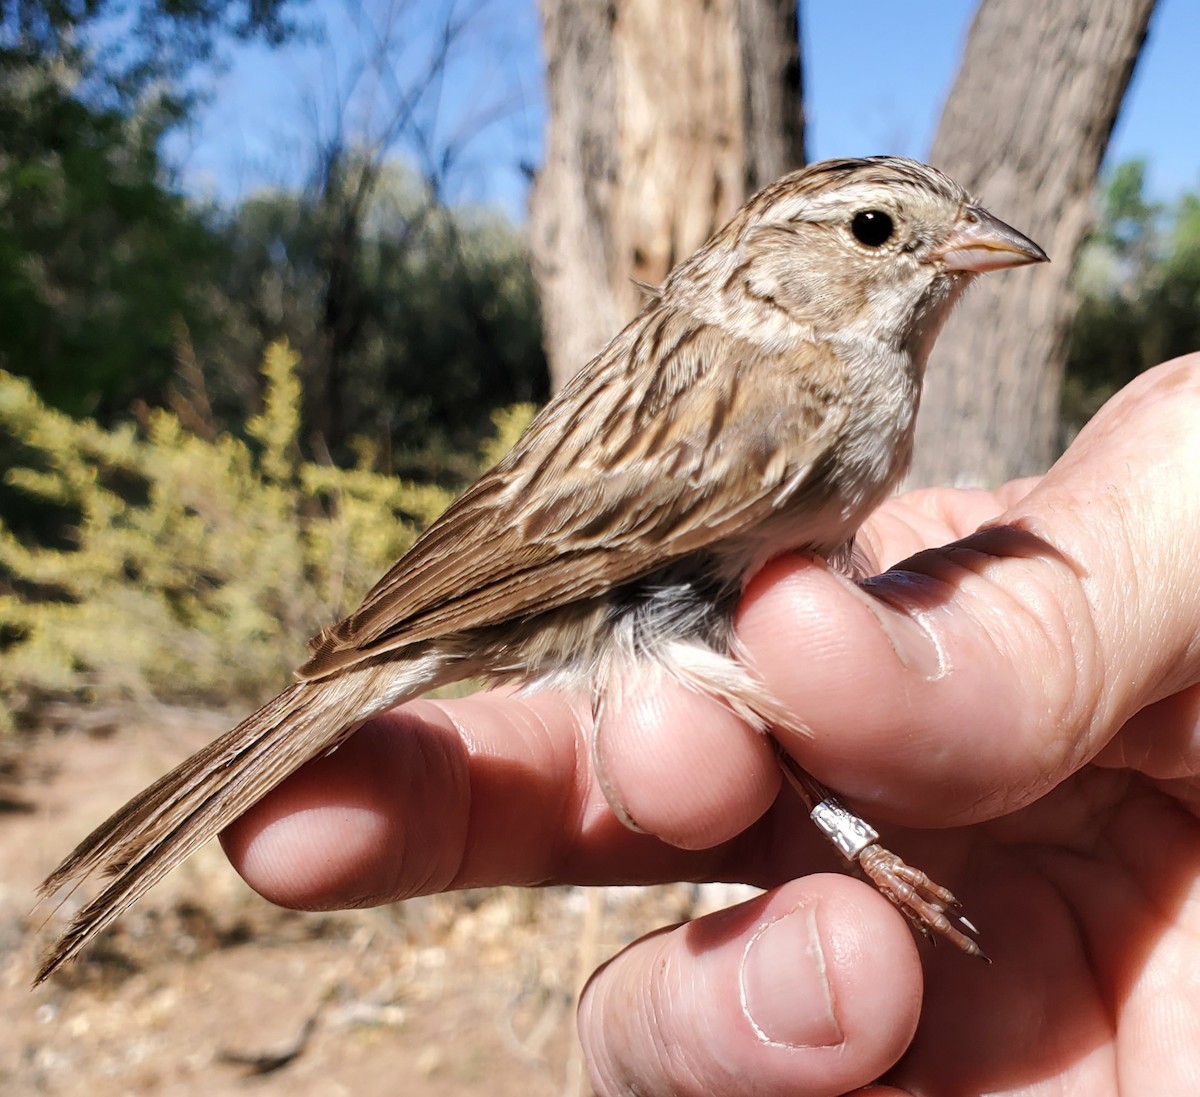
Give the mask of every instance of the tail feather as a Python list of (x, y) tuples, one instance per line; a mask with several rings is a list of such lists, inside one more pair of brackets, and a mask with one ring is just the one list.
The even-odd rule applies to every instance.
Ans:
[(75, 914), (66, 932), (44, 956), (34, 980), (37, 985), (74, 956), (179, 863), (223, 829), (301, 765), (338, 745), (366, 718), (430, 687), (430, 668), (409, 667), (410, 674), (399, 673), (396, 664), (354, 667), (331, 679), (295, 683), (263, 707), (143, 791), (90, 834), (39, 887), (43, 898), (98, 873), (111, 881)]

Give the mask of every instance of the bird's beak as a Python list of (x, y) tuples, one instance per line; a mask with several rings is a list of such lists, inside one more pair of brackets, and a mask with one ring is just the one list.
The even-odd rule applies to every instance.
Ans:
[(1040, 262), (1048, 262), (1049, 258), (1039, 246), (1027, 237), (980, 207), (968, 205), (949, 236), (933, 253), (934, 257), (940, 259), (947, 270), (980, 273)]

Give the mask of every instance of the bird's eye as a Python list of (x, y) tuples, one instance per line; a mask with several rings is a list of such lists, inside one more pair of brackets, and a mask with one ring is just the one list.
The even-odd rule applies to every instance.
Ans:
[(894, 235), (894, 224), (892, 219), (887, 213), (877, 210), (867, 210), (856, 213), (851, 222), (851, 230), (855, 238), (866, 247), (877, 248), (885, 244)]

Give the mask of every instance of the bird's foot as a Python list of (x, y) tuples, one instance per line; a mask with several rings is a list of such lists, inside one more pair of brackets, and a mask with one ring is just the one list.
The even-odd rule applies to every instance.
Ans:
[(856, 863), (862, 875), (899, 909), (923, 936), (933, 942), (940, 936), (968, 954), (991, 962), (976, 941), (977, 929), (960, 911), (960, 904), (952, 892), (930, 879), (926, 873), (910, 866), (895, 854), (873, 842), (858, 853)]
[(941, 936), (966, 953), (990, 962), (976, 941), (977, 929), (960, 911), (960, 904), (952, 892), (930, 879), (926, 873), (910, 866), (894, 853), (879, 845), (877, 832), (864, 820), (831, 795), (827, 795), (812, 807), (810, 815), (816, 825), (858, 872), (899, 909), (925, 938), (934, 943)]
[(960, 911), (960, 904), (952, 892), (932, 880), (922, 871), (911, 867), (895, 854), (880, 845), (878, 832), (860, 816), (845, 805), (825, 786), (810, 775), (780, 747), (779, 760), (785, 777), (807, 806), (813, 822), (857, 872), (898, 908), (921, 935), (932, 942), (944, 938), (969, 955), (991, 962), (976, 941), (978, 930)]

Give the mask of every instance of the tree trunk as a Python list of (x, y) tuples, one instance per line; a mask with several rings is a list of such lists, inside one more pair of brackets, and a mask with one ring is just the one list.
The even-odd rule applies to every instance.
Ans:
[(959, 73), (947, 101), (930, 160), (979, 196), (987, 208), (1036, 240), (1051, 255), (1051, 264), (981, 280), (949, 323), (931, 358), (918, 428), (912, 483), (993, 484), (1012, 477), (1044, 470), (1059, 452), (1059, 397), (1073, 300), (1069, 284), (1075, 257), (1091, 223), (1093, 186), (1117, 112), (1144, 39), (1155, 0), (983, 0), (971, 27)]
[(798, 0), (740, 0), (738, 5), (744, 86), (744, 121), (746, 154), (745, 197), (807, 162), (806, 156), (798, 11)]
[(541, 0), (549, 116), (546, 160), (531, 194), (531, 251), (541, 292), (546, 348), (555, 389), (599, 350), (637, 310), (642, 298), (634, 280), (656, 284), (738, 209), (749, 190), (803, 161), (799, 52), (794, 2), (769, 0)]

